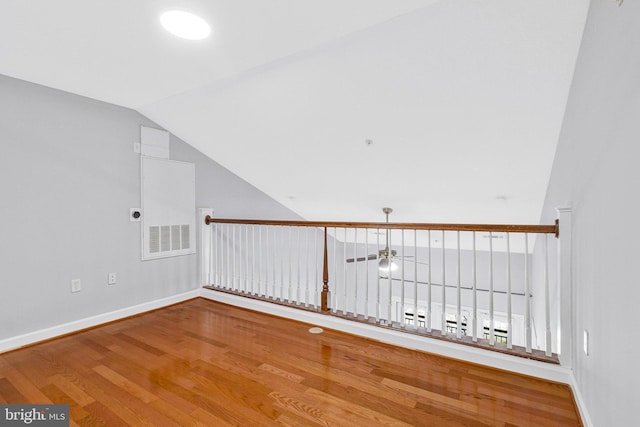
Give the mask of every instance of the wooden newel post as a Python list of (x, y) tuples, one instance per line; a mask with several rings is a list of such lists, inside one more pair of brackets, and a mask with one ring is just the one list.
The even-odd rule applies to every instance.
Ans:
[(324, 243), (323, 266), (323, 287), (321, 295), (321, 311), (326, 312), (329, 310), (328, 301), (329, 288), (328, 283), (329, 279), (328, 266), (328, 256), (327, 233), (327, 229), (328, 228), (324, 227)]

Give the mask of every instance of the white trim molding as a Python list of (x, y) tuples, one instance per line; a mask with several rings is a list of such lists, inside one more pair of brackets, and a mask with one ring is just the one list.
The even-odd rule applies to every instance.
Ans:
[(572, 272), (572, 208), (558, 208), (557, 210), (559, 225), (558, 247), (557, 254), (558, 264), (557, 268), (558, 282), (560, 289), (560, 346), (559, 357), (561, 365), (567, 368), (572, 368), (575, 364), (575, 348), (574, 344), (576, 337), (574, 328), (575, 320), (575, 313), (574, 288)]
[(570, 386), (572, 390), (577, 408), (584, 426), (585, 427), (595, 427), (590, 417), (586, 403), (581, 393), (574, 374), (572, 372)]

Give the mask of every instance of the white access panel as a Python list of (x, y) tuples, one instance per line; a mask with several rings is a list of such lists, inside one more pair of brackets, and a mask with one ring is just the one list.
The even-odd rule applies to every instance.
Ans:
[(195, 164), (143, 156), (141, 159), (142, 259), (147, 260), (195, 253), (196, 214), (195, 201)]
[(141, 125), (141, 154), (145, 156), (169, 159), (170, 153), (170, 133), (166, 131), (144, 126)]

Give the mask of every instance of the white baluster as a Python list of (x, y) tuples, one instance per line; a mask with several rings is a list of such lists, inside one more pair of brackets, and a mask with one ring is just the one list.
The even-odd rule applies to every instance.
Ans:
[[(342, 311), (345, 316), (348, 312), (347, 305), (348, 301), (347, 296), (347, 271), (346, 264), (344, 264), (343, 270), (343, 307)], [(348, 240), (347, 235), (347, 228), (344, 228), (344, 232), (343, 255), (343, 259), (347, 260), (346, 259), (346, 255), (347, 241)]]
[(369, 229), (365, 229), (365, 285), (364, 308), (364, 316), (367, 321), (369, 318), (369, 304), (368, 302), (369, 296), (369, 242), (368, 238), (369, 234)]
[(216, 262), (216, 273), (217, 281), (216, 286), (222, 288), (224, 287), (224, 261), (223, 257), (224, 253), (223, 241), (224, 243), (223, 234), (223, 224), (216, 224), (216, 251), (217, 255)]
[(549, 286), (548, 263), (548, 238), (546, 234), (543, 234), (542, 236), (544, 240), (544, 275), (545, 297), (545, 320), (546, 324), (545, 337), (545, 353), (549, 358), (552, 354), (552, 337), (551, 332), (550, 309), (550, 295)]
[(417, 231), (418, 230), (414, 229), (414, 288), (414, 294), (413, 292), (414, 300), (413, 317), (414, 325), (414, 329), (417, 329), (419, 325), (418, 318), (418, 260)]
[(279, 284), (274, 288), (277, 288), (273, 296), (278, 295), (278, 299), (281, 301), (285, 301), (286, 269), (286, 260), (287, 254), (286, 252), (287, 246), (286, 240), (287, 226), (273, 226), (274, 236), (273, 248), (274, 254), (277, 258), (275, 265), (276, 269), (276, 284)]
[(219, 264), (220, 272), (220, 281), (219, 286), (223, 288), (227, 287), (228, 275), (228, 263), (227, 261), (228, 257), (227, 244), (224, 237), (228, 237), (225, 232), (225, 224), (219, 224), (219, 230), (220, 242), (219, 246), (220, 266)]
[(319, 233), (317, 229), (313, 228), (314, 236), (314, 261), (315, 267), (314, 284), (313, 299), (313, 303), (314, 307), (318, 306), (319, 283), (319, 271), (318, 264), (319, 266), (318, 249), (318, 237)]
[[(258, 279), (257, 277), (258, 282), (258, 286), (259, 292), (262, 288), (262, 284), (263, 280), (262, 281), (263, 263), (263, 256), (262, 233), (263, 225), (257, 225), (258, 231)], [(268, 279), (266, 277), (265, 286)]]
[[(282, 255), (277, 249), (277, 239), (276, 232), (279, 228), (266, 226), (266, 235), (267, 245), (266, 249), (270, 252), (267, 255), (267, 281), (265, 291), (270, 298), (276, 299), (276, 291), (278, 276), (277, 272), (278, 262), (278, 255)], [(269, 273), (271, 274), (271, 292), (269, 292)], [(269, 264), (271, 267), (271, 271), (269, 272)], [(273, 233), (272, 233), (268, 230), (273, 230)]]
[(525, 233), (525, 267), (524, 271), (525, 277), (525, 330), (526, 352), (531, 354), (532, 350), (532, 341), (531, 318), (531, 312), (530, 308), (531, 300), (531, 293), (529, 275), (529, 265), (528, 267), (529, 256), (528, 233)]
[(284, 247), (280, 244), (284, 237), (285, 227), (281, 226), (274, 226), (272, 227), (267, 227), (267, 237), (269, 235), (268, 230), (271, 229), (273, 230), (272, 242), (269, 243), (269, 246), (273, 252), (272, 256), (273, 260), (273, 292), (272, 299), (282, 299), (284, 282)]
[(242, 224), (240, 224), (235, 227), (237, 229), (238, 235), (236, 246), (237, 248), (237, 289), (239, 292), (243, 292), (242, 286), (243, 288), (242, 277), (243, 264), (242, 253), (243, 249), (242, 228)]
[(337, 258), (337, 238), (338, 234), (337, 227), (334, 227), (333, 249), (334, 259), (333, 268), (334, 266), (333, 272), (334, 270), (333, 279), (333, 286), (329, 288), (334, 290), (331, 291), (333, 313), (337, 313), (337, 267), (338, 263)]
[(226, 223), (226, 226), (223, 226), (225, 230), (224, 235), (225, 239), (223, 241), (223, 251), (222, 256), (224, 276), (224, 281), (223, 285), (225, 289), (230, 289), (230, 261), (231, 257), (230, 252), (230, 245), (229, 241), (230, 237), (230, 225)]
[(215, 286), (220, 287), (222, 286), (221, 279), (221, 273), (220, 256), (221, 256), (219, 248), (222, 241), (221, 234), (219, 228), (219, 224), (214, 224), (215, 242), (214, 247), (215, 245)]
[(427, 308), (425, 313), (427, 329), (429, 333), (432, 331), (432, 267), (431, 244), (431, 230), (428, 230), (428, 275), (427, 298)]
[[(272, 247), (272, 252), (269, 257), (265, 258), (264, 263), (264, 296), (275, 299), (276, 295), (277, 281), (277, 259), (280, 254), (277, 248), (277, 227), (273, 227), (265, 226), (265, 239), (267, 246)], [(273, 237), (270, 239), (270, 230), (273, 230)], [(269, 273), (271, 273), (272, 279), (269, 278)], [(261, 278), (262, 276), (262, 270), (261, 272)]]
[(236, 226), (232, 225), (231, 241), (232, 255), (232, 288), (235, 292), (238, 288), (238, 281), (237, 272), (236, 265), (237, 267), (236, 260), (236, 248), (237, 244), (236, 239)]
[[(239, 226), (240, 234), (240, 276), (242, 279), (242, 292), (247, 294), (248, 284), (247, 282), (248, 264), (249, 259), (248, 254), (248, 227), (245, 223), (244, 227), (241, 225)], [(243, 233), (241, 232), (244, 228), (244, 240), (242, 238)], [(244, 267), (242, 262), (244, 257)]]
[[(259, 289), (260, 291), (264, 290), (263, 296), (268, 296), (269, 274), (269, 260), (276, 257), (275, 249), (272, 254), (269, 249), (270, 245), (269, 240), (269, 227), (261, 225), (259, 227), (259, 269), (258, 273)], [(262, 236), (263, 232), (264, 228), (264, 245)], [(264, 280), (263, 277), (263, 272), (264, 274)]]
[(391, 251), (392, 246), (391, 243), (391, 230), (389, 229), (387, 230), (388, 236), (388, 240), (387, 238), (389, 252), (388, 257), (388, 283), (389, 290), (388, 293), (388, 311), (387, 322), (390, 326), (393, 322), (392, 311), (392, 286)]
[(218, 266), (216, 263), (218, 255), (218, 234), (216, 230), (216, 224), (211, 224), (211, 238), (209, 242), (209, 248), (211, 248), (209, 255), (209, 277), (207, 278), (210, 285), (214, 286), (218, 286), (218, 280), (217, 276), (218, 272)]
[(231, 224), (227, 224), (226, 229), (226, 245), (225, 249), (226, 253), (226, 280), (225, 287), (228, 289), (232, 289), (232, 279), (231, 260), (232, 256), (231, 251), (232, 250), (231, 243)]
[(289, 248), (288, 255), (289, 255), (288, 260), (288, 286), (287, 297), (286, 301), (291, 302), (293, 298), (292, 297), (293, 292), (292, 288), (293, 274), (293, 247), (294, 249), (293, 240), (293, 226), (288, 227), (289, 231), (288, 248)]
[(354, 268), (354, 287), (353, 310), (353, 316), (357, 318), (357, 299), (358, 279), (357, 252), (358, 232), (358, 228), (354, 228), (354, 264), (353, 262)]
[(442, 274), (441, 279), (442, 279), (441, 302), (442, 306), (441, 325), (441, 335), (446, 337), (446, 285), (445, 262), (446, 264), (445, 255), (445, 232), (443, 229), (441, 233), (442, 237)]
[(405, 316), (406, 309), (405, 306), (405, 258), (404, 260), (405, 252), (405, 231), (403, 228), (401, 231), (401, 300), (400, 309), (401, 323), (401, 327), (404, 328), (406, 323)]
[(238, 237), (236, 245), (237, 253), (237, 289), (239, 292), (243, 292), (243, 274), (242, 276), (243, 268), (243, 259), (242, 255), (243, 249), (242, 226), (242, 223), (236, 226), (236, 228), (238, 233)]
[(250, 271), (251, 271), (249, 267), (250, 263), (250, 256), (249, 252), (250, 248), (249, 243), (249, 231), (250, 227), (247, 223), (245, 226), (245, 241), (246, 245), (245, 254), (245, 263), (246, 267), (245, 272), (245, 292), (251, 293), (250, 284), (251, 286), (250, 275)]
[(493, 236), (492, 232), (489, 232), (489, 253), (490, 257), (489, 266), (489, 306), (490, 326), (489, 343), (491, 346), (495, 345), (494, 313), (494, 294), (493, 271)]
[(512, 317), (512, 300), (511, 277), (511, 272), (510, 249), (510, 234), (508, 231), (506, 234), (506, 246), (507, 250), (506, 254), (507, 258), (507, 348), (511, 350), (513, 346), (512, 339), (513, 334)]
[(259, 260), (257, 257), (257, 250), (256, 252), (257, 241), (256, 230), (259, 230), (260, 225), (254, 225), (252, 231), (252, 246), (253, 268), (252, 279), (254, 283), (252, 285), (254, 290), (255, 288), (256, 290), (255, 292), (258, 296), (260, 292), (260, 287), (259, 264)]
[[(273, 241), (269, 243), (271, 252), (272, 252), (273, 264), (271, 273), (273, 276), (273, 299), (279, 299), (282, 294), (282, 290), (284, 277), (284, 270), (282, 269), (284, 253), (279, 247), (279, 242), (282, 237), (278, 237), (278, 235), (284, 235), (284, 227), (275, 226), (270, 228), (274, 231), (271, 237)], [(278, 290), (280, 290), (280, 295), (278, 295)]]
[(280, 257), (280, 300), (285, 302), (284, 292), (285, 294), (285, 249), (287, 246), (285, 242), (286, 236), (286, 228), (281, 228), (281, 233), (280, 240), (282, 243), (280, 247), (275, 250), (281, 254)]
[[(380, 296), (381, 298), (380, 279), (380, 273), (378, 268), (376, 268), (376, 282), (377, 286), (376, 293), (376, 323), (380, 323), (381, 309), (381, 303)], [(376, 237), (376, 250), (379, 251), (380, 245), (380, 230), (381, 229), (377, 228)], [(379, 256), (376, 257), (376, 262), (379, 263)]]
[(255, 225), (251, 225), (250, 229), (251, 231), (251, 240), (250, 238), (251, 244), (250, 243), (251, 250), (251, 258), (250, 281), (250, 290), (252, 295), (256, 295), (255, 290)]
[(297, 243), (295, 247), (299, 248), (298, 249), (296, 255), (297, 266), (296, 273), (296, 304), (300, 304), (301, 298), (301, 273), (300, 275), (301, 269), (301, 253), (300, 249), (301, 241), (301, 227), (297, 227)]
[(306, 258), (304, 264), (305, 266), (305, 298), (304, 296), (305, 307), (309, 307), (310, 295), (310, 283), (309, 279), (310, 261), (310, 239), (309, 237), (310, 229), (307, 227), (304, 228), (305, 232)]
[(457, 293), (457, 325), (456, 336), (459, 340), (462, 337), (461, 332), (462, 327), (461, 310), (461, 260), (460, 237), (460, 231), (457, 231)]
[(472, 278), (473, 296), (472, 294), (473, 302), (473, 308), (472, 306), (473, 314), (472, 341), (477, 343), (478, 337), (478, 324), (477, 301), (477, 263), (476, 240), (476, 233), (477, 232), (473, 231), (472, 241), (473, 247), (472, 274)]

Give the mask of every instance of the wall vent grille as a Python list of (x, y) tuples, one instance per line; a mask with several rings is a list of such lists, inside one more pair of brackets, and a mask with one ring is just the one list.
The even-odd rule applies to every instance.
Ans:
[(181, 225), (181, 240), (182, 238), (181, 247), (183, 249), (189, 249), (190, 247), (190, 227), (187, 223), (187, 225)]
[(190, 225), (186, 224), (187, 225), (174, 225), (152, 226), (148, 226), (149, 246), (149, 252), (157, 254), (160, 253), (169, 253), (189, 249), (190, 245)]
[(152, 253), (158, 253), (160, 250), (160, 236), (159, 227), (157, 226), (151, 226), (153, 227), (149, 227), (149, 252)]

